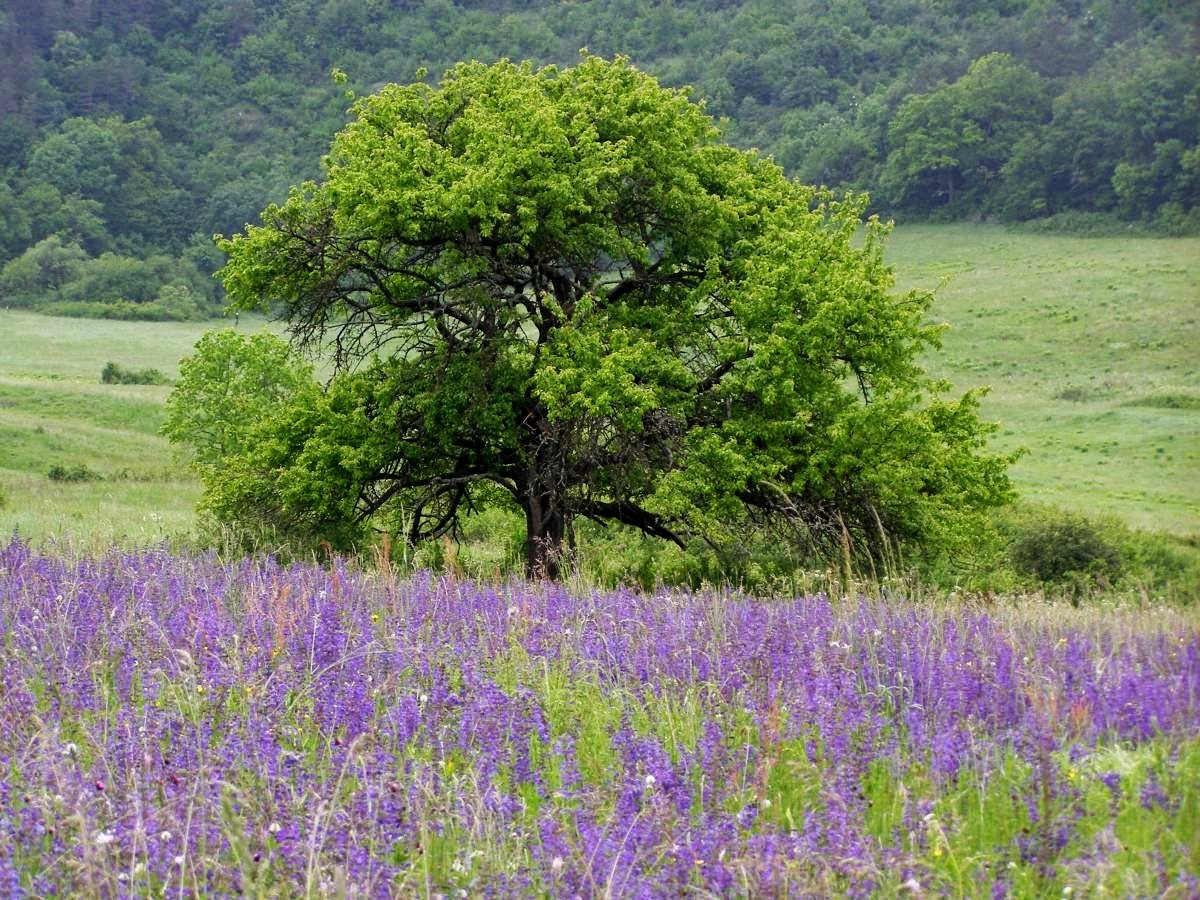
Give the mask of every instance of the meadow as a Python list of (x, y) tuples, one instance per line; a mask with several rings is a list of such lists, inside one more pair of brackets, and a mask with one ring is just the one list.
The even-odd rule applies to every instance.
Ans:
[[(902, 287), (938, 288), (932, 317), (949, 325), (942, 352), (929, 356), (930, 370), (961, 390), (987, 385), (984, 415), (1000, 423), (997, 447), (1026, 450), (1012, 472), (1023, 499), (1093, 515), (1109, 515), (1138, 529), (1188, 536), (1200, 533), (1200, 354), (1200, 239), (1086, 238), (1022, 234), (995, 225), (900, 226), (891, 239), (889, 254)], [(199, 486), (157, 431), (168, 386), (100, 385), (99, 372), (109, 360), (128, 368), (155, 367), (171, 378), (205, 328), (232, 326), (228, 319), (207, 323), (142, 323), (64, 319), (0, 310), (0, 482), (11, 500), (0, 512), (0, 531), (36, 539), (69, 537), (100, 548), (114, 541), (134, 544), (188, 533)], [(45, 476), (52, 465), (86, 466), (104, 478), (72, 483), (51, 481)], [(240, 329), (264, 328), (262, 321), (240, 320)]]
[(930, 356), (930, 370), (962, 389), (986, 385), (991, 389), (982, 406), (987, 417), (1001, 424), (997, 447), (1026, 450), (1011, 472), (1023, 498), (1083, 512), (1114, 515), (1137, 529), (1200, 534), (1200, 259), (1200, 239), (1080, 238), (1017, 233), (999, 226), (907, 226), (896, 229), (888, 253), (903, 287), (938, 287), (933, 317), (950, 325), (941, 353)]
[[(200, 485), (166, 440), (157, 434), (169, 385), (101, 384), (100, 373), (109, 360), (130, 368), (156, 368), (169, 377), (177, 375), (178, 365), (206, 329), (227, 323), (148, 323), (57, 318), (16, 311), (0, 311), (0, 481), (10, 501), (0, 512), (0, 530), (9, 535), (15, 530), (34, 539), (68, 540), (100, 549), (113, 543), (146, 544), (190, 531)], [(52, 481), (47, 476), (52, 465), (68, 469), (83, 466), (99, 477), (92, 480)]]
[(813, 597), (766, 601), (728, 592), (600, 592), (546, 583), (473, 583), (425, 573), (398, 579), (382, 563), (371, 571), (247, 560), (233, 565), (151, 549), (69, 560), (14, 541), (0, 551), (0, 716), (0, 890), (7, 896), (705, 896), (1195, 896), (1200, 885), (1200, 631), (1179, 612), (1100, 613), (1047, 605), (1016, 610)]

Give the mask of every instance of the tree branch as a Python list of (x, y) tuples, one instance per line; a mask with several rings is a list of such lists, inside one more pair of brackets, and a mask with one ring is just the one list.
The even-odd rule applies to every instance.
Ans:
[(571, 511), (602, 523), (609, 520), (634, 527), (651, 536), (670, 540), (682, 549), (686, 549), (686, 543), (679, 535), (669, 528), (661, 517), (647, 511), (627, 500), (609, 501), (588, 500), (572, 501)]

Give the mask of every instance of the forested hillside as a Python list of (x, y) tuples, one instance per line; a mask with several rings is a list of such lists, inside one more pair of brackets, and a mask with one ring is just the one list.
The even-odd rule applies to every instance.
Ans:
[(366, 94), (385, 82), (436, 76), (458, 59), (507, 57), (572, 63), (583, 46), (600, 55), (625, 54), (666, 84), (691, 84), (739, 145), (760, 147), (802, 180), (871, 192), (875, 211), (905, 219), (1047, 219), (1047, 227), (1107, 227), (1125, 221), (1170, 234), (1200, 229), (1200, 4), (1162, 0), (1010, 0), (985, 5), (957, 0), (852, 0), (838, 3), (706, 0), (419, 2), (368, 0), (130, 0), (9, 0), (0, 10), (0, 304), (86, 315), (168, 319), (200, 316), (220, 301), (209, 274), (220, 262), (210, 236), (234, 232), (299, 180), (319, 176), (319, 158), (345, 120), (349, 94)]

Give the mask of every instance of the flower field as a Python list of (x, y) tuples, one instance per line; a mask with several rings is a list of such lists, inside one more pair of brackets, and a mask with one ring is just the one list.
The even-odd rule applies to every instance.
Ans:
[(163, 896), (765, 896), (953, 894), (974, 896), (1197, 895), (1200, 866), (1200, 629), (1184, 614), (990, 610), (815, 598), (763, 601), (728, 593), (606, 592), (523, 582), (483, 585), (440, 577), (249, 561), (232, 566), (150, 550), (68, 562), (13, 540), (0, 555), (0, 895)]

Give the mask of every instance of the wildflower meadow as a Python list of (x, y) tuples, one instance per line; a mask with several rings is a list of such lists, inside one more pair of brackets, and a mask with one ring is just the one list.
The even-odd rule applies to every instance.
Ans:
[(750, 598), (731, 592), (600, 592), (578, 585), (513, 581), (490, 584), (334, 563), (284, 566), (269, 559), (234, 563), (152, 549), (72, 559), (13, 540), (0, 553), (0, 892), (5, 896), (511, 896), (614, 897), (882, 895), (1053, 896), (1197, 896), (1200, 867), (1200, 632), (1184, 613), (931, 605), (874, 599)]

